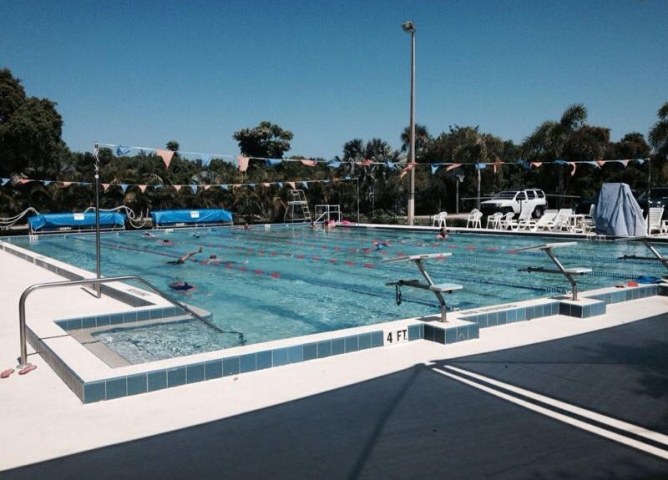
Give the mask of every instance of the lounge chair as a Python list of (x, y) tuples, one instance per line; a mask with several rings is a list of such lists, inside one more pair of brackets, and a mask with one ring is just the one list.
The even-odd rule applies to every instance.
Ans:
[(481, 219), (483, 214), (479, 210), (474, 208), (470, 213), (467, 219), (467, 223), (466, 227), (469, 228), (482, 228), (481, 225)]
[(540, 219), (535, 222), (535, 226), (537, 230), (550, 230), (558, 214), (559, 210), (555, 209), (547, 209), (543, 214)]
[(564, 209), (560, 209), (557, 214), (553, 221), (548, 225), (548, 229), (552, 231), (567, 230), (568, 232), (571, 228), (571, 221), (572, 209), (568, 208)]
[(525, 230), (536, 231), (536, 221), (533, 219), (532, 214), (533, 213), (531, 209), (526, 209), (521, 211), (519, 215), (517, 220), (513, 220), (509, 225), (512, 230)]
[(662, 230), (662, 219), (664, 207), (650, 207), (648, 217), (648, 226), (649, 234), (651, 234), (655, 231), (661, 234)]

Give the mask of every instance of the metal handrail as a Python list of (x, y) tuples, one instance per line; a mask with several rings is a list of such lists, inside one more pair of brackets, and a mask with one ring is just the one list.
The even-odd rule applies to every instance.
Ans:
[(236, 331), (225, 331), (195, 312), (186, 305), (171, 297), (141, 277), (133, 275), (125, 275), (127, 276), (108, 277), (96, 279), (85, 279), (35, 284), (27, 288), (20, 297), (19, 306), (20, 349), (20, 366), (27, 365), (26, 325), (25, 312), (25, 302), (29, 294), (36, 290), (46, 288), (65, 286), (85, 285), (94, 284), (98, 285), (105, 283), (120, 281), (135, 280), (147, 286), (161, 297), (170, 303), (182, 309), (187, 313), (191, 315), (219, 333), (229, 333), (238, 335), (241, 343), (244, 345), (245, 341), (243, 333)]

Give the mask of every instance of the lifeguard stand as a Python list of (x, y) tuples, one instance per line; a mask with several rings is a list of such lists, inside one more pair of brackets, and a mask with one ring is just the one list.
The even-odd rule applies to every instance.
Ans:
[(288, 206), (284, 218), (284, 222), (311, 222), (310, 210), (303, 190), (299, 189), (294, 189), (289, 192)]

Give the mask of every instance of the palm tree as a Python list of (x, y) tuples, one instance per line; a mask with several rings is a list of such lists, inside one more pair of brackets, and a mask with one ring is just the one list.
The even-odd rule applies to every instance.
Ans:
[[(574, 136), (577, 131), (584, 127), (587, 117), (587, 111), (583, 104), (575, 104), (568, 107), (558, 122), (552, 121), (547, 121), (540, 125), (523, 143), (521, 150), (524, 155), (529, 157), (533, 160), (552, 161), (562, 158), (569, 142)], [(560, 165), (556, 189), (558, 194), (562, 195), (564, 191), (564, 184), (563, 165)], [(552, 176), (543, 178), (548, 183)]]
[(651, 129), (649, 133), (649, 141), (651, 145), (660, 156), (667, 157), (668, 155), (668, 101), (659, 109), (658, 114), (659, 120)]
[[(432, 139), (428, 132), (427, 127), (423, 125), (417, 124), (415, 126), (415, 147), (416, 157), (420, 157), (421, 155), (429, 145)], [(401, 135), (402, 144), (401, 149), (402, 152), (407, 152), (410, 145), (410, 127), (406, 127)]]

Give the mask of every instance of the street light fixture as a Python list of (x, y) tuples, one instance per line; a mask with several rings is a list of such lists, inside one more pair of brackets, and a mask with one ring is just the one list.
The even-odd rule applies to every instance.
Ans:
[(406, 32), (411, 34), (411, 74), (410, 107), (410, 154), (409, 165), (410, 169), (409, 194), (407, 210), (408, 224), (411, 227), (414, 223), (415, 186), (415, 106), (415, 34), (416, 30), (413, 21), (407, 21), (402, 24), (402, 29)]

